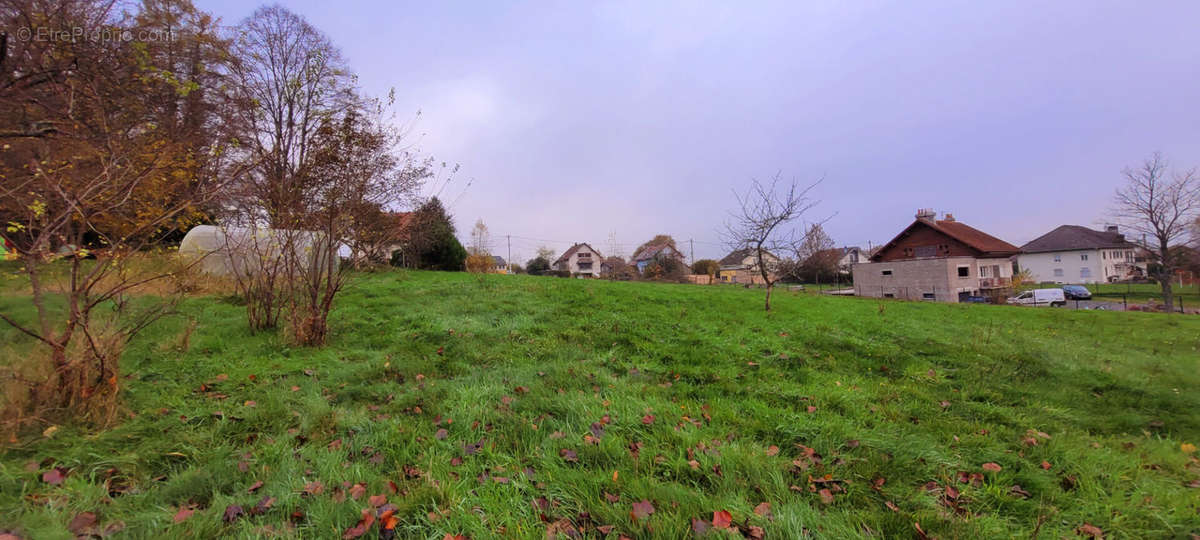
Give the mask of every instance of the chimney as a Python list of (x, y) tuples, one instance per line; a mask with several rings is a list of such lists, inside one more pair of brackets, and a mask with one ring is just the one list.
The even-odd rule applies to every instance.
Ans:
[(936, 216), (936, 212), (932, 209), (926, 208), (922, 208), (917, 211), (915, 217), (919, 220), (933, 220)]
[(1109, 224), (1111, 225), (1106, 225), (1105, 230), (1109, 233), (1117, 233), (1118, 231), (1118, 227), (1117, 225), (1113, 225)]
[(944, 217), (944, 221), (954, 222), (956, 220), (955, 219), (952, 213), (945, 213)]

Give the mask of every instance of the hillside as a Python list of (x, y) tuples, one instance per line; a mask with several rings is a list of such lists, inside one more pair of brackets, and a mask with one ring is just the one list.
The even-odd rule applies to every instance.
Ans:
[[(416, 272), (359, 275), (336, 309), (332, 345), (316, 350), (291, 347), (273, 334), (250, 335), (236, 298), (190, 298), (182, 316), (163, 320), (134, 341), (124, 359), (126, 421), (98, 434), (67, 425), (0, 453), (0, 524), (30, 538), (71, 538), (67, 525), (83, 511), (96, 514), (95, 530), (118, 529), (133, 537), (291, 536), (338, 537), (359, 523), (364, 508), (393, 504), (398, 537), (542, 537), (576, 527), (589, 536), (680, 537), (728, 518), (745, 534), (779, 538), (916, 537), (1061, 537), (1098, 528), (1108, 537), (1183, 537), (1200, 532), (1200, 394), (1200, 317), (898, 302), (779, 292), (772, 314), (761, 312), (761, 291), (738, 288)], [(30, 345), (8, 327), (0, 328), (10, 362)], [(28, 301), (11, 291), (0, 302), (8, 310)]]

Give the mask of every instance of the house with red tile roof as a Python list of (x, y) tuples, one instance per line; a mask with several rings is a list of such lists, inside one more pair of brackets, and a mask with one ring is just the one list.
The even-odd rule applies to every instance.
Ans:
[(856, 296), (951, 302), (965, 301), (970, 297), (987, 296), (1011, 287), (1013, 257), (1021, 251), (1016, 246), (956, 220), (952, 214), (947, 214), (939, 221), (932, 210), (922, 209), (917, 212), (915, 221), (872, 254), (868, 262), (855, 264), (852, 269)]

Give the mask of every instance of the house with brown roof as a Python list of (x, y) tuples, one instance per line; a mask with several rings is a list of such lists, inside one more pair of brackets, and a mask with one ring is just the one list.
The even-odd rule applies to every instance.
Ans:
[(603, 257), (599, 252), (586, 243), (577, 243), (567, 250), (557, 259), (552, 264), (552, 268), (557, 271), (565, 271), (576, 277), (600, 277)]
[[(718, 279), (724, 283), (757, 284), (764, 284), (755, 253), (753, 248), (743, 248), (732, 252), (718, 262), (719, 266)], [(770, 252), (764, 252), (763, 258), (768, 267), (768, 274), (773, 277), (774, 273), (770, 267), (779, 263), (780, 259)]]
[(934, 211), (922, 209), (917, 212), (915, 221), (873, 254), (868, 261), (856, 264), (852, 267), (855, 294), (859, 296), (952, 302), (964, 301), (970, 296), (984, 296), (1011, 287), (1012, 269), (1011, 258), (1020, 251), (1016, 246), (957, 221), (951, 213), (938, 220)]
[(1076, 225), (1062, 225), (1022, 246), (1018, 261), (1019, 268), (1031, 272), (1034, 281), (1075, 284), (1120, 281), (1145, 277), (1147, 269), (1147, 260), (1141, 247), (1127, 240), (1115, 225), (1107, 226), (1104, 232)]
[(682, 264), (685, 259), (684, 255), (673, 246), (668, 243), (664, 243), (649, 244), (635, 254), (631, 260), (633, 265), (636, 266), (639, 273), (643, 272), (648, 265), (658, 259), (664, 259), (668, 258), (673, 259)]

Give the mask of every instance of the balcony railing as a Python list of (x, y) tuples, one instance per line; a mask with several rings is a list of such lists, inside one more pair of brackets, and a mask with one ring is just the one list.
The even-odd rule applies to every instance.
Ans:
[(1005, 277), (989, 277), (985, 278), (980, 278), (980, 288), (1001, 288), (1011, 286), (1012, 283), (1011, 278)]

